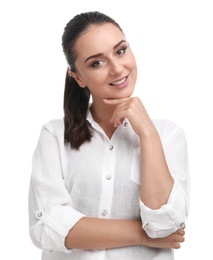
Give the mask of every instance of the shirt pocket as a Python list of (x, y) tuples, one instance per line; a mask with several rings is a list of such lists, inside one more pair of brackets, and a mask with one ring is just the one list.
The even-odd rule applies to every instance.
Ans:
[(141, 162), (140, 147), (136, 148), (134, 148), (133, 151), (132, 159), (131, 163), (131, 167), (130, 180), (134, 182), (135, 183), (140, 186), (141, 174)]

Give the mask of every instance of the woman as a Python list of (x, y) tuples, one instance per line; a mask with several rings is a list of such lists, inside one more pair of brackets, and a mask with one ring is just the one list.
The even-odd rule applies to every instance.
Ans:
[(184, 232), (185, 223), (188, 217), (189, 199), (189, 183), (186, 140), (182, 129), (174, 123), (164, 120), (151, 120), (139, 97), (132, 97), (137, 77), (137, 67), (134, 56), (122, 30), (114, 20), (104, 14), (97, 12), (89, 12), (77, 15), (69, 21), (65, 28), (62, 39), (63, 50), (68, 64), (64, 95), (64, 120), (53, 120), (43, 126), (33, 158), (32, 176), (29, 194), (29, 204), (30, 236), (35, 245), (43, 250), (42, 260), (64, 259), (129, 259), (173, 259), (173, 250), (180, 248), (180, 244), (184, 241)]

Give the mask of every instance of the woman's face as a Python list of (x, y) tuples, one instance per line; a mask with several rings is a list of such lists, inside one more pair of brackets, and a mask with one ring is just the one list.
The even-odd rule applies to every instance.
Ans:
[(77, 58), (75, 64), (77, 71), (74, 76), (78, 83), (82, 87), (88, 87), (93, 97), (93, 101), (108, 98), (120, 98), (129, 97), (132, 95), (137, 76), (137, 68), (134, 56), (127, 42), (123, 33), (114, 25), (110, 23), (106, 23), (101, 25), (96, 25), (90, 26), (88, 30), (80, 36), (75, 45), (75, 50), (77, 53)]

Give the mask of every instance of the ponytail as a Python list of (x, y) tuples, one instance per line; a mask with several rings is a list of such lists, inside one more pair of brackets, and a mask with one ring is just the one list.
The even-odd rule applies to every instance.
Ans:
[[(64, 95), (64, 118), (65, 128), (64, 139), (71, 144), (71, 148), (78, 150), (83, 143), (91, 140), (92, 134), (87, 124), (86, 117), (87, 112), (89, 103), (90, 96), (90, 92), (88, 88), (81, 88), (77, 83), (74, 78), (69, 75), (69, 71), (67, 71), (66, 75)], [(106, 23), (110, 23), (116, 26), (122, 31), (119, 25), (113, 19), (106, 15), (102, 13), (96, 11), (94, 12), (90, 12), (82, 13), (73, 17), (66, 25), (62, 37), (62, 43), (63, 51), (69, 67), (73, 72), (76, 72), (75, 63), (78, 55), (75, 48), (76, 42), (79, 38), (90, 26), (94, 25), (98, 25)]]
[(87, 124), (86, 118), (89, 102), (90, 97), (90, 93), (88, 88), (81, 88), (75, 80), (74, 78), (69, 75), (69, 68), (66, 73), (65, 85), (64, 96), (64, 122), (65, 126), (64, 137), (65, 142), (69, 142), (72, 148), (78, 150), (83, 143), (91, 140), (92, 134)]

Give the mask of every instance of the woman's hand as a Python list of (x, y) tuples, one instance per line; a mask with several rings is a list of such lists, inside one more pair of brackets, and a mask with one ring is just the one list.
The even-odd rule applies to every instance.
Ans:
[(140, 136), (145, 134), (149, 132), (150, 130), (154, 130), (154, 127), (146, 111), (144, 106), (141, 101), (138, 97), (128, 97), (130, 98), (114, 99), (106, 99), (102, 100), (107, 104), (112, 105), (117, 105), (117, 106), (110, 121), (111, 122), (113, 123), (115, 127), (119, 126), (123, 122), (124, 118), (127, 118), (136, 134)]
[(160, 238), (156, 238), (154, 239), (147, 236), (145, 244), (143, 240), (143, 246), (144, 244), (147, 246), (157, 248), (168, 248), (179, 249), (181, 246), (181, 242), (182, 244), (185, 240), (184, 236), (185, 234), (185, 233), (184, 229), (178, 229), (176, 232), (166, 237)]

